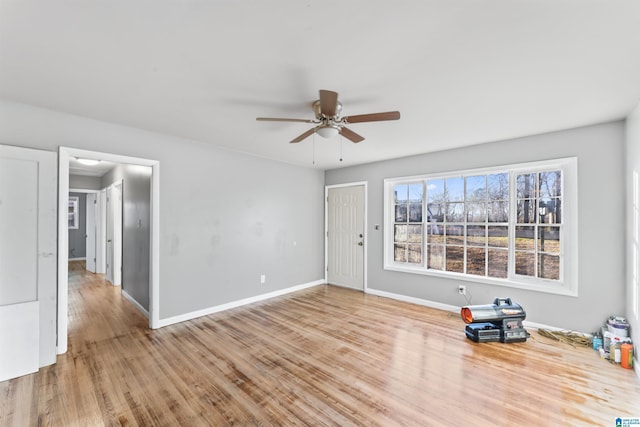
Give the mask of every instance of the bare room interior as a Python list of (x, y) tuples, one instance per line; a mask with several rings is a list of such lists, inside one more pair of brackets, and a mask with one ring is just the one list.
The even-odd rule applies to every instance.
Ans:
[[(0, 0), (0, 425), (590, 425), (624, 425), (640, 420), (640, 227), (640, 3), (633, 0), (485, 1), (331, 2), (279, 0), (273, 2)], [(507, 318), (481, 319), (496, 306)]]

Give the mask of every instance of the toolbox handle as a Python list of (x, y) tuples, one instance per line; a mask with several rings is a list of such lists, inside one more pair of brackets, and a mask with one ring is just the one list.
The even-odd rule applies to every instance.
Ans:
[(498, 306), (503, 305), (512, 305), (511, 299), (509, 298), (495, 298), (494, 301), (494, 305)]

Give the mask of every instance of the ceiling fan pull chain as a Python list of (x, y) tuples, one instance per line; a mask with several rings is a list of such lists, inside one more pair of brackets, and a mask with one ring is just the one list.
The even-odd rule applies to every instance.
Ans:
[(342, 162), (343, 160), (342, 152), (343, 146), (343, 138), (341, 134), (340, 137), (340, 154), (339, 161)]
[(313, 141), (312, 146), (313, 144), (312, 153), (312, 164), (315, 165), (315, 133), (313, 135)]

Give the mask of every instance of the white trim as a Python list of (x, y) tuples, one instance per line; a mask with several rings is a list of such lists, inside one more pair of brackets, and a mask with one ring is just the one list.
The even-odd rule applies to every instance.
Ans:
[(141, 305), (131, 296), (123, 289), (122, 289), (121, 293), (123, 297), (131, 303), (147, 318), (149, 318), (149, 312)]
[[(525, 327), (532, 329), (547, 329), (551, 331), (560, 332), (568, 332), (567, 329), (548, 325), (529, 321), (525, 320), (522, 322)], [(568, 331), (574, 333), (583, 335), (586, 337), (590, 337), (594, 336), (590, 333), (588, 333), (577, 331)]]
[(67, 205), (67, 201), (69, 190), (69, 161), (71, 156), (69, 152), (60, 148), (58, 158), (58, 169), (59, 173), (58, 180), (58, 290), (57, 294), (58, 299), (57, 332), (57, 353), (60, 354), (66, 353), (67, 349), (68, 317), (68, 223), (67, 216), (62, 214), (68, 209)]
[(84, 193), (89, 194), (94, 193), (98, 193), (101, 191), (99, 190), (83, 189), (73, 188), (69, 188), (69, 192), (80, 193)]
[(368, 289), (367, 292), (369, 294), (401, 301), (415, 304), (445, 311), (452, 312), (460, 312), (461, 307), (418, 298), (374, 289)]
[(162, 327), (190, 320), (227, 310), (258, 302), (298, 291), (316, 286), (326, 284), (325, 280), (321, 280), (323, 279), (275, 291), (268, 293), (247, 298), (203, 309), (164, 319), (160, 319), (158, 327)]
[(325, 185), (324, 205), (325, 219), (325, 230), (324, 234), (325, 250), (324, 275), (325, 284), (328, 280), (328, 200), (328, 195), (329, 189), (360, 186), (364, 186), (363, 211), (363, 238), (364, 242), (363, 255), (363, 290), (366, 294), (368, 287), (367, 261), (368, 257), (368, 193), (368, 181), (360, 181), (356, 182), (330, 185)]
[(120, 163), (152, 167), (151, 190), (151, 223), (150, 286), (150, 306), (149, 327), (155, 329), (159, 327), (159, 269), (160, 259), (159, 238), (160, 234), (159, 221), (159, 194), (160, 190), (159, 161), (153, 160), (60, 146), (58, 156), (58, 213), (58, 302), (57, 353), (62, 354), (67, 351), (68, 343), (68, 237), (68, 223), (65, 215), (61, 215), (67, 210), (67, 195), (69, 191), (69, 161), (71, 157), (80, 157), (97, 159)]
[(86, 260), (86, 257), (76, 257), (72, 258), (68, 258), (68, 261), (75, 261)]

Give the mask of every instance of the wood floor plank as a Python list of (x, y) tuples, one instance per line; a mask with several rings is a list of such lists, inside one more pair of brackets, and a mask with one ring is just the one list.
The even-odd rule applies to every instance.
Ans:
[(213, 426), (236, 425), (400, 425), (405, 426), (444, 425), (501, 426), (614, 425), (615, 417), (640, 417), (640, 382), (633, 372), (603, 361), (594, 350), (559, 344), (534, 332), (526, 343), (473, 343), (464, 337), (464, 325), (459, 315), (332, 286), (321, 286), (156, 330), (148, 330), (148, 321), (101, 276), (85, 272), (80, 263), (71, 262), (69, 286), (69, 351), (54, 364), (34, 374), (0, 383), (0, 426)]

